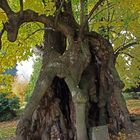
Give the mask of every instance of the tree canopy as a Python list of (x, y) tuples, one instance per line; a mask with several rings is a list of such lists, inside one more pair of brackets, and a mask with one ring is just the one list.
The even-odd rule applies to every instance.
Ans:
[[(131, 0), (71, 0), (72, 5), (72, 11), (77, 21), (78, 25), (74, 26), (84, 26), (88, 21), (89, 25), (89, 30), (95, 31), (99, 33), (109, 40), (114, 48), (114, 54), (116, 57), (116, 66), (119, 72), (121, 78), (124, 82), (126, 84), (126, 88), (137, 85), (140, 80), (140, 60), (139, 56), (140, 50), (139, 46), (140, 30), (140, 0), (135, 1)], [(57, 16), (61, 10), (65, 10), (65, 6), (61, 6), (67, 4), (71, 1), (69, 0), (61, 0), (61, 5), (56, 5), (55, 1), (49, 0), (0, 0), (0, 37), (1, 39), (0, 44), (1, 48), (0, 53), (0, 81), (1, 85), (0, 92), (9, 92), (11, 91), (9, 83), (13, 81), (12, 76), (3, 75), (4, 71), (9, 68), (14, 66), (22, 60), (26, 60), (30, 56), (32, 55), (32, 47), (39, 46), (43, 45), (43, 33), (46, 28), (44, 27), (44, 23), (48, 25), (48, 28), (54, 28), (58, 30), (64, 30), (65, 35), (69, 36), (74, 33), (69, 30), (65, 26)], [(86, 22), (81, 24), (82, 20), (80, 14), (84, 13), (86, 16)], [(51, 17), (55, 16), (55, 20)]]

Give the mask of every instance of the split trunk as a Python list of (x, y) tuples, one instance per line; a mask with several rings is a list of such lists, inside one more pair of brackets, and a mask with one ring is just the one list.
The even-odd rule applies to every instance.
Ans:
[(131, 124), (127, 108), (124, 100), (121, 94), (123, 84), (120, 79), (116, 70), (114, 60), (115, 60), (113, 50), (111, 45), (108, 40), (105, 39), (96, 32), (87, 32), (79, 37), (77, 32), (74, 37), (67, 37), (61, 32), (49, 29), (45, 32), (44, 39), (44, 46), (42, 47), (43, 55), (43, 62), (39, 77), (35, 88), (32, 96), (21, 118), (17, 128), (17, 140), (86, 140), (90, 140), (91, 131), (93, 127), (98, 126), (107, 125), (110, 133), (117, 133), (123, 128), (128, 132), (130, 132)]

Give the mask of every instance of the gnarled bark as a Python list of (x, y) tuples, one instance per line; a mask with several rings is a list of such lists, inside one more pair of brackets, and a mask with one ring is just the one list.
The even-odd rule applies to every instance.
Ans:
[[(17, 140), (28, 139), (33, 139), (51, 140), (59, 138), (63, 140), (83, 140), (88, 140), (89, 138), (90, 129), (95, 126), (99, 126), (109, 124), (109, 128), (110, 132), (118, 132), (123, 128), (130, 132), (128, 125), (130, 126), (131, 124), (129, 119), (127, 110), (121, 95), (122, 84), (115, 69), (114, 63), (114, 59), (113, 50), (109, 42), (96, 33), (91, 31), (89, 34), (85, 34), (85, 40), (78, 40), (74, 39), (68, 45), (68, 50), (65, 50), (66, 47), (62, 47), (61, 45), (66, 45), (65, 39), (63, 38), (61, 44), (56, 33), (50, 29), (45, 37), (46, 42), (43, 49), (44, 53), (43, 58), (43, 64), (37, 84), (32, 97), (24, 113), (19, 122), (17, 132)], [(38, 84), (43, 81), (45, 81), (45, 84)], [(60, 32), (59, 35), (65, 37)], [(58, 40), (59, 44), (56, 44)], [(26, 127), (23, 129), (21, 128)]]

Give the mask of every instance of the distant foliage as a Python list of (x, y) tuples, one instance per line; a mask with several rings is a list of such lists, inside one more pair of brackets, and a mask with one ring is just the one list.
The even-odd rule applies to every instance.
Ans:
[(25, 95), (25, 92), (27, 88), (28, 84), (28, 80), (20, 77), (20, 76), (17, 77), (16, 78), (15, 76), (14, 81), (12, 85), (12, 90), (13, 94), (17, 96), (19, 98), (21, 106), (23, 104)]
[(124, 95), (125, 100), (128, 100), (134, 98), (131, 96), (133, 95), (127, 92), (122, 93), (123, 97)]
[(0, 96), (0, 121), (3, 121), (12, 119), (12, 118), (16, 117), (16, 110), (18, 110), (20, 106), (19, 105), (19, 99), (17, 97), (9, 98), (7, 93), (1, 93)]
[(34, 64), (33, 69), (34, 69), (29, 82), (25, 95), (25, 100), (27, 103), (33, 91), (37, 80), (39, 75), (42, 64), (42, 59), (41, 58), (37, 58)]
[(125, 92), (123, 93), (122, 93), (124, 97), (126, 100), (133, 99), (140, 99), (140, 92)]
[(9, 74), (2, 74), (4, 73), (0, 74), (0, 93), (12, 93), (12, 85), (11, 84), (14, 80), (14, 76), (13, 76)]
[(17, 70), (16, 66), (18, 65), (15, 66), (11, 68), (9, 69), (8, 69), (3, 73), (5, 74), (9, 74), (13, 76), (16, 76)]

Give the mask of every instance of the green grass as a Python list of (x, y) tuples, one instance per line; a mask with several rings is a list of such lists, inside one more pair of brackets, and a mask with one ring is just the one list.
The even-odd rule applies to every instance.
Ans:
[(132, 99), (132, 94), (124, 92), (124, 93), (121, 94), (124, 96), (125, 100)]
[(134, 99), (137, 97), (137, 99), (140, 99), (140, 92), (125, 92), (121, 94), (124, 96), (125, 100)]
[(7, 122), (1, 122), (0, 125), (0, 139), (5, 138), (10, 138), (15, 136), (16, 125), (16, 121), (9, 121)]
[(14, 127), (12, 128), (0, 128), (0, 138), (4, 138), (13, 137), (15, 134), (15, 128)]

